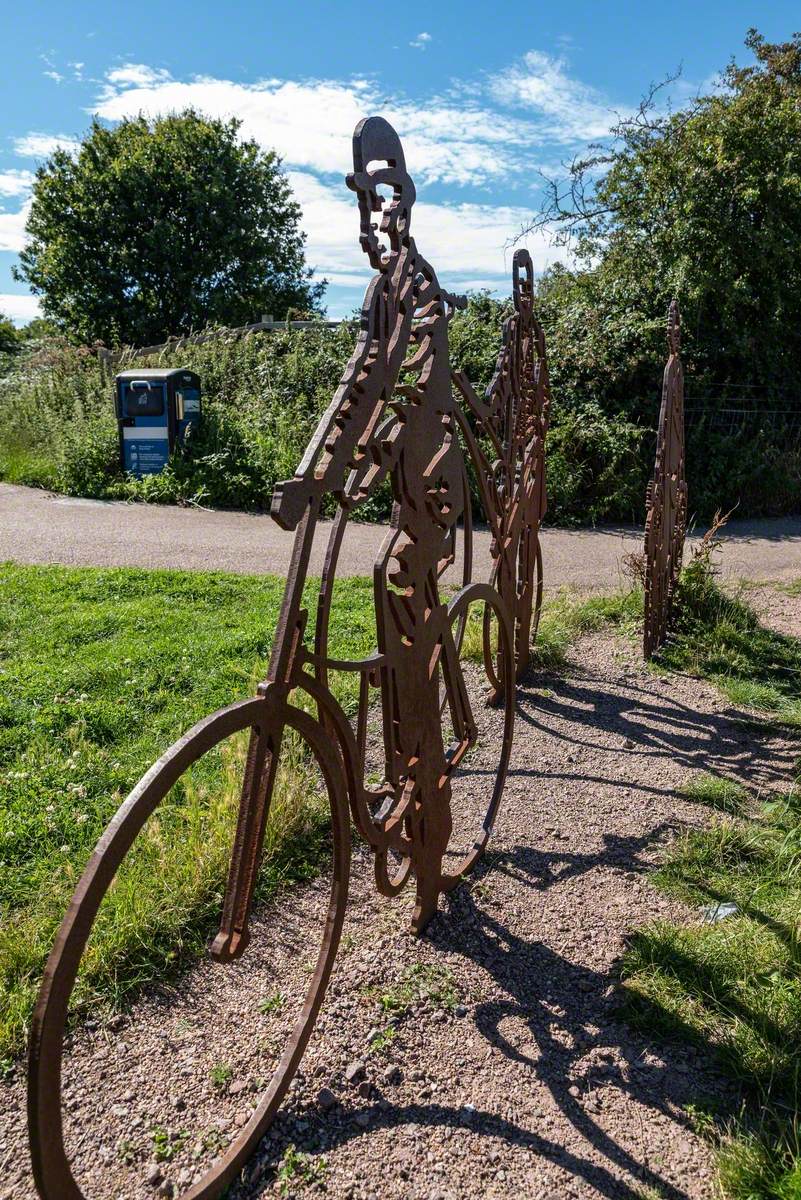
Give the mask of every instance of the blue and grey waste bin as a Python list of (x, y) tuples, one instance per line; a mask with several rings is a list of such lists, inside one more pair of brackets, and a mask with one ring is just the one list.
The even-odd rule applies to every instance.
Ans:
[(188, 432), (199, 425), (201, 417), (201, 392), (199, 375), (186, 369), (140, 369), (121, 372), (116, 377), (115, 403), (119, 429), (121, 465), (125, 471), (138, 477), (161, 472), (176, 444), (182, 444)]

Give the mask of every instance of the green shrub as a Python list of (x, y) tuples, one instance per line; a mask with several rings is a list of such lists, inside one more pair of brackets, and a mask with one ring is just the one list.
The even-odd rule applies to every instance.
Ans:
[[(12, 482), (48, 487), (76, 495), (267, 510), (276, 482), (293, 474), (316, 424), (332, 398), (356, 338), (356, 322), (338, 326), (256, 333), (242, 339), (224, 336), (163, 353), (140, 365), (187, 366), (202, 375), (205, 417), (198, 435), (176, 452), (161, 475), (138, 480), (124, 476), (119, 466), (113, 407), (113, 385), (93, 353), (53, 338), (32, 342), (14, 357), (12, 368), (0, 380), (0, 476)], [(606, 365), (588, 362), (579, 370), (564, 364), (571, 328), (546, 289), (542, 305), (551, 351), (554, 398), (547, 450), (549, 521), (562, 523), (642, 520), (645, 488), (653, 465), (660, 364), (654, 357), (650, 395), (624, 401), (619, 369), (612, 367), (607, 391), (597, 385)], [(801, 454), (770, 443), (766, 438), (721, 437), (699, 427), (690, 431), (688, 453), (691, 510), (704, 518), (720, 504), (740, 503), (738, 514), (772, 515), (797, 509), (801, 500)], [(453, 362), (481, 392), (491, 378), (509, 305), (478, 293), (452, 321), (451, 342)], [(385, 519), (392, 505), (387, 482), (359, 511), (364, 519)], [(643, 390), (645, 383), (624, 372), (632, 387)], [(605, 335), (610, 343), (624, 333), (612, 328)], [(477, 488), (472, 490), (479, 517)]]

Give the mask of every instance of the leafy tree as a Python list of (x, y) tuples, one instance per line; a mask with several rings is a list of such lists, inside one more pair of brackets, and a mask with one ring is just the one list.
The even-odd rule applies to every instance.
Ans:
[(559, 239), (573, 243), (578, 269), (552, 271), (542, 284), (543, 301), (553, 323), (552, 344), (559, 380), (576, 396), (589, 394), (607, 405), (652, 416), (655, 373), (664, 354), (664, 316), (670, 296), (678, 296), (683, 313), (685, 358), (696, 388), (756, 385), (764, 396), (780, 388), (796, 388), (801, 366), (801, 35), (773, 45), (752, 29), (745, 40), (756, 61), (746, 68), (730, 63), (715, 94), (699, 97), (679, 112), (658, 113), (655, 88), (635, 116), (617, 125), (610, 146), (593, 148), (588, 156), (574, 163), (566, 181), (552, 182), (548, 201), (533, 227), (556, 226)]
[(12, 321), (0, 313), (0, 355), (7, 355), (16, 353), (20, 346), (20, 333), (13, 324)]
[(42, 317), (35, 317), (19, 329), (19, 336), (22, 343), (50, 338), (59, 336), (59, 331), (56, 325), (52, 322)]
[(266, 310), (280, 317), (290, 308), (317, 309), (325, 284), (312, 285), (304, 258), (301, 214), (277, 155), (238, 138), (239, 122), (208, 119), (191, 109), (151, 121), (141, 116), (108, 129), (95, 119), (76, 157), (60, 149), (37, 172), (27, 230), (28, 239), (16, 277), (41, 294), (44, 315), (75, 340), (148, 344), (213, 323), (236, 325), (250, 322)]

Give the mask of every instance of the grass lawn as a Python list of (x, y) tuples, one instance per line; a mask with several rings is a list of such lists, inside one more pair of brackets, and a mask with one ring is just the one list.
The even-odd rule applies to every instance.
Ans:
[[(284, 580), (205, 573), (20, 566), (0, 565), (0, 1044), (0, 1057), (19, 1051), (44, 960), (75, 884), (100, 832), (140, 775), (189, 725), (218, 707), (251, 694), (266, 665)], [(241, 741), (206, 757), (181, 781), (148, 824), (104, 905), (84, 961), (78, 996), (82, 1005), (119, 1003), (142, 982), (198, 952), (217, 913), (238, 798), (238, 779), (245, 744)], [(314, 871), (325, 848), (325, 806), (297, 760), (283, 823), (268, 850), (262, 889)], [(345, 656), (366, 653), (375, 642), (371, 582), (349, 579), (339, 584), (332, 619), (332, 652)], [(355, 703), (355, 680), (348, 676), (334, 681), (346, 709)]]
[[(684, 926), (656, 921), (635, 932), (622, 965), (628, 995), (627, 1016), (636, 1025), (658, 1035), (714, 1046), (726, 1069), (741, 1086), (745, 1104), (741, 1118), (732, 1125), (720, 1125), (698, 1105), (694, 1119), (718, 1142), (720, 1179), (724, 1194), (737, 1200), (799, 1200), (801, 1194), (801, 779), (787, 794), (745, 819), (717, 818), (709, 828), (687, 834), (673, 848), (654, 882), (696, 907), (722, 901), (736, 903), (737, 913), (713, 924), (694, 923)], [(688, 795), (709, 803), (710, 789), (690, 785)]]

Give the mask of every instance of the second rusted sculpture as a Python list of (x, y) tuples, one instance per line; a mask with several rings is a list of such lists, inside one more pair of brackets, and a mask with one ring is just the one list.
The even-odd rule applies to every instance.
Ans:
[[(331, 891), (319, 954), (299, 1016), (261, 1101), (222, 1158), (186, 1194), (186, 1200), (213, 1200), (234, 1179), (268, 1127), (296, 1071), (323, 999), (341, 933), (348, 888), (350, 849), (349, 816), (372, 849), (378, 890), (394, 896), (413, 878), (417, 891), (412, 927), (419, 932), (436, 912), (439, 894), (452, 888), (483, 854), (501, 799), (512, 745), (516, 677), (524, 670), (542, 596), (538, 526), (545, 510), (543, 447), (550, 403), (542, 333), (532, 314), (532, 261), (521, 251), (514, 262), (515, 312), (506, 324), (496, 376), (482, 401), (461, 375), (456, 381), (467, 407), (457, 402), (449, 354), (449, 322), (463, 301), (445, 292), (410, 232), (415, 190), (398, 136), (385, 120), (373, 117), (359, 124), (353, 138), (354, 171), (346, 181), (358, 198), (362, 246), (376, 272), (365, 297), (358, 343), (295, 476), (277, 487), (271, 513), (283, 528), (295, 531), (294, 549), (267, 676), (254, 698), (229, 706), (196, 725), (153, 766), (125, 801), (100, 840), (83, 875), (48, 960), (31, 1033), (29, 1123), (35, 1180), (43, 1200), (84, 1200), (64, 1148), (60, 1101), (62, 1043), (70, 996), (98, 908), (139, 831), (184, 772), (203, 755), (240, 730), (251, 734), (219, 931), (210, 948), (219, 963), (239, 958), (248, 946), (250, 913), (282, 748), (299, 741), (322, 775), (330, 804), (333, 858)], [(377, 648), (363, 660), (341, 660), (330, 653), (329, 628), (340, 551), (351, 514), (387, 480), (393, 495), (392, 523), (373, 568)], [(476, 696), (460, 659), (471, 606), (483, 611), (486, 693), (502, 709), (486, 810), (457, 854), (453, 851), (453, 785), (465, 757), (477, 741)], [(472, 464), (492, 538), (493, 575), (486, 581), (472, 580), (472, 524), (468, 464)], [(310, 554), (325, 503), (337, 502), (315, 614), (310, 616), (304, 597)], [(360, 705), (353, 725), (328, 684), (332, 671), (356, 674)], [(380, 765), (367, 742), (370, 713), (376, 714), (381, 728)], [(442, 577), (460, 558), (462, 586), (448, 599)]]
[(687, 518), (687, 488), (685, 476), (684, 393), (683, 369), (680, 354), (680, 318), (678, 304), (675, 298), (670, 304), (668, 318), (668, 335), (669, 357), (664, 371), (654, 475), (648, 487), (644, 554), (645, 610), (643, 651), (648, 660), (665, 641), (675, 590), (682, 561)]
[[(513, 314), (504, 322), (502, 347), (497, 360), (495, 372), (484, 399), (480, 401), (462, 371), (453, 375), (483, 440), (466, 437), (477, 473), (483, 508), (492, 530), (493, 583), (503, 598), (514, 624), (516, 676), (521, 680), (529, 664), (531, 643), (538, 625), (543, 593), (542, 559), (539, 532), (547, 507), (545, 479), (545, 442), (550, 412), (550, 393), (544, 335), (533, 309), (533, 265), (528, 251), (518, 249), (513, 258)], [(485, 655), (488, 649), (489, 624), (487, 612), (485, 622)]]

